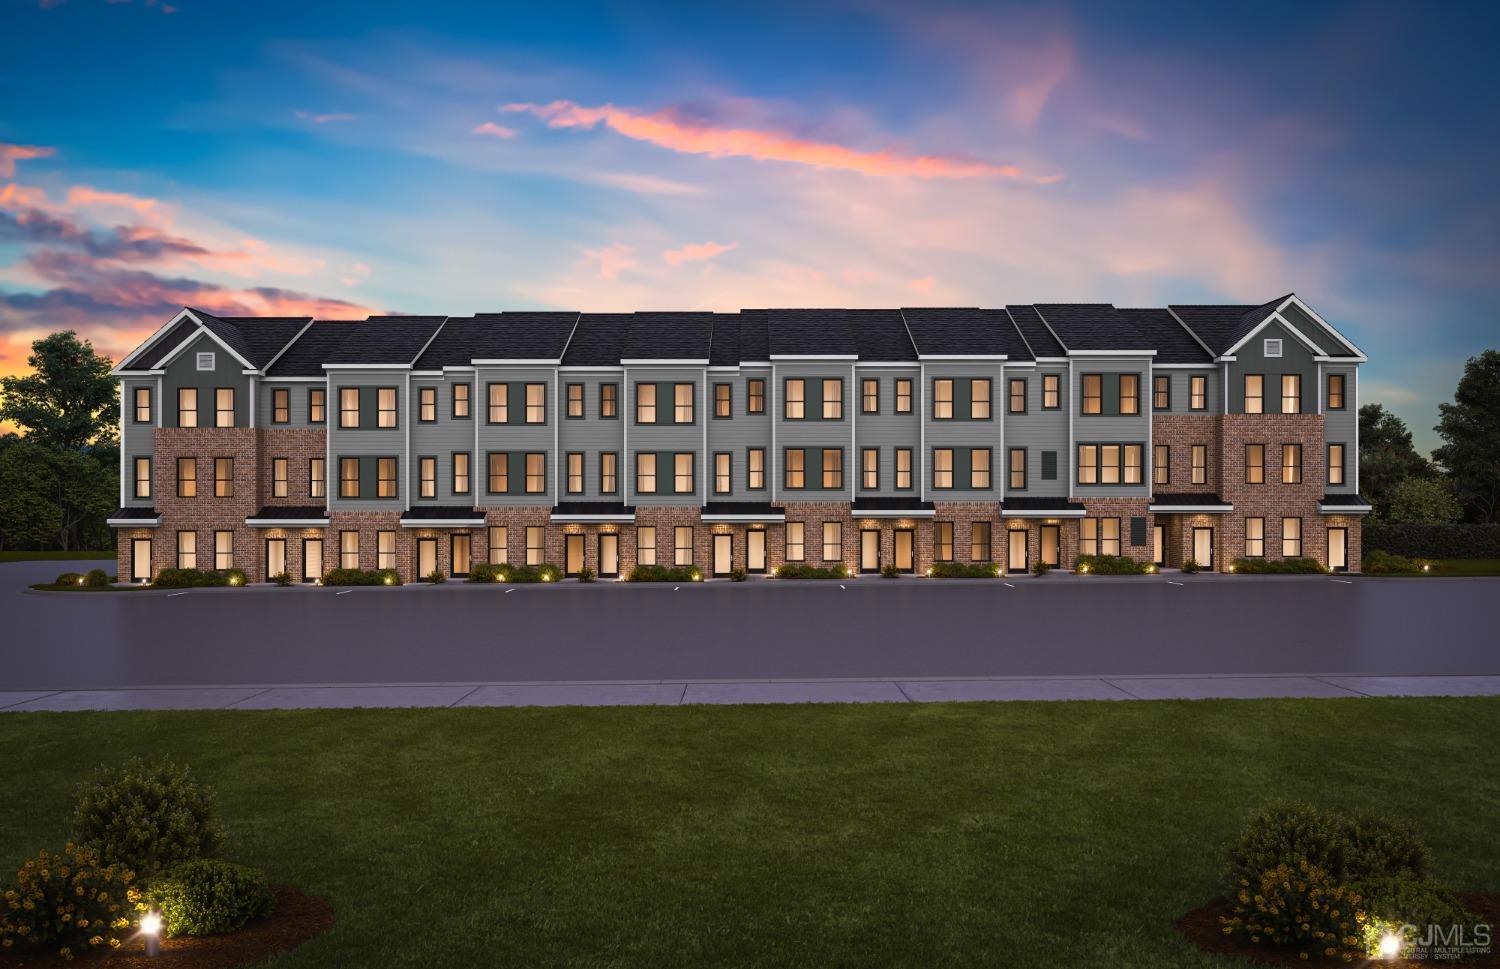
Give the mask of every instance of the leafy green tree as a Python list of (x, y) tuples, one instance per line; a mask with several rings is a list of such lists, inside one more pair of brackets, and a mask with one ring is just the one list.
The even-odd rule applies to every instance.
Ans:
[(28, 360), (32, 373), (0, 378), (0, 421), (9, 421), (23, 429), (27, 438), (48, 447), (74, 451), (95, 443), (109, 443), (115, 439), (119, 411), (117, 381), (111, 376), (112, 360), (97, 354), (89, 341), (80, 341), (72, 330), (55, 333), (33, 342)]
[(118, 500), (117, 451), (111, 448), (101, 449), (62, 450), (43, 445), (31, 439), (8, 435), (0, 441), (0, 547), (11, 549), (46, 549), (77, 550), (107, 548), (114, 544), (106, 520)]
[(1469, 359), (1455, 391), (1453, 402), (1439, 405), (1440, 420), (1435, 429), (1446, 443), (1434, 452), (1434, 457), (1451, 475), (1455, 491), (1469, 519), (1476, 522), (1493, 523), (1500, 519), (1500, 351), (1491, 349)]
[(1450, 481), (1443, 477), (1418, 478), (1412, 477), (1400, 481), (1391, 491), (1387, 521), (1406, 524), (1448, 524), (1456, 521), (1463, 515), (1463, 509), (1454, 494)]
[(1389, 513), (1392, 492), (1401, 481), (1413, 477), (1429, 477), (1435, 472), (1431, 464), (1415, 450), (1411, 433), (1401, 419), (1377, 403), (1362, 405), (1359, 411), (1359, 480), (1361, 493), (1372, 505), (1375, 515), (1383, 517)]

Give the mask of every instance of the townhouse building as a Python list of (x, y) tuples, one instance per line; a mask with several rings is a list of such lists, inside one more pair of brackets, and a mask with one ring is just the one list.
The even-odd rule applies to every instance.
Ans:
[(558, 564), (570, 575), (625, 576), (636, 564), (695, 565), (707, 576), (772, 572), (783, 563), (844, 564), (852, 573), (923, 572), (937, 561), (992, 562), (1015, 572), (1042, 562), (1068, 569), (1080, 554), (1119, 554), (1173, 568), (1188, 560), (1222, 570), (1236, 557), (1312, 557), (1335, 569), (1358, 569), (1363, 502), (1358, 484), (1358, 369), (1365, 355), (1298, 297), (1291, 293), (1259, 306), (1190, 305), (1128, 310), (1105, 304), (1035, 304), (993, 308), (813, 309), (627, 313), (509, 312), (462, 317), (392, 316), (355, 321), (219, 317), (186, 307), (115, 368), (121, 384), (121, 496), (115, 515), (120, 575), (146, 581), (163, 567), (242, 568), (253, 582), (281, 573), (312, 582), (332, 567), (395, 568), (408, 581), (436, 570), (462, 577), (476, 562)]

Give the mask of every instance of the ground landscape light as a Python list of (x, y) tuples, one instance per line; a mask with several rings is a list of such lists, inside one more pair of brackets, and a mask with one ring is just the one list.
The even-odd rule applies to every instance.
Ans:
[(145, 955), (152, 957), (158, 956), (160, 951), (160, 943), (159, 938), (162, 922), (160, 915), (154, 911), (148, 911), (140, 920), (140, 930), (145, 939)]
[(1378, 953), (1381, 958), (1387, 960), (1394, 960), (1400, 956), (1403, 944), (1401, 936), (1388, 932), (1381, 938), (1378, 949)]

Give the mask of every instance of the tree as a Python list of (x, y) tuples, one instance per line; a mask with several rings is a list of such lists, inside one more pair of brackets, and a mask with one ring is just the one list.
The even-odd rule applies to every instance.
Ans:
[(118, 483), (117, 451), (110, 449), (63, 450), (42, 445), (31, 439), (8, 435), (0, 441), (0, 547), (11, 549), (60, 549), (66, 551), (109, 547), (113, 541), (106, 520), (116, 504)]
[(1500, 520), (1500, 351), (1491, 349), (1469, 359), (1455, 391), (1453, 403), (1440, 404), (1440, 420), (1435, 429), (1446, 443), (1434, 452), (1434, 457), (1451, 475), (1456, 493), (1470, 521), (1490, 523)]
[(1407, 524), (1447, 524), (1457, 521), (1463, 514), (1462, 507), (1454, 495), (1452, 486), (1448, 479), (1441, 477), (1420, 478), (1412, 477), (1401, 481), (1392, 489), (1387, 519), (1392, 522)]
[(90, 341), (80, 341), (72, 330), (59, 332), (33, 342), (28, 362), (33, 373), (0, 378), (0, 420), (8, 420), (24, 430), (27, 439), (48, 447), (75, 451), (91, 444), (113, 442), (118, 419), (118, 384), (111, 375), (112, 361), (95, 353)]
[(1430, 477), (1433, 473), (1432, 465), (1415, 450), (1411, 433), (1401, 419), (1376, 402), (1361, 407), (1359, 411), (1359, 480), (1361, 493), (1371, 504), (1376, 515), (1384, 517), (1389, 513), (1392, 490), (1402, 481), (1412, 477)]

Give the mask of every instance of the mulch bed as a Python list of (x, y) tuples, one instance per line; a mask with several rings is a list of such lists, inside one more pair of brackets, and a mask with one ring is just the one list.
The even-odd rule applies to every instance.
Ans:
[(291, 886), (273, 885), (276, 907), (269, 916), (250, 922), (235, 932), (213, 936), (162, 939), (160, 956), (153, 958), (144, 957), (142, 940), (131, 940), (122, 949), (81, 955), (71, 963), (54, 954), (27, 953), (14, 950), (0, 951), (0, 969), (28, 966), (37, 969), (89, 966), (111, 969), (229, 969), (262, 961), (276, 954), (290, 950), (330, 929), (334, 922), (333, 906), (328, 898), (308, 895)]
[[(1232, 915), (1232, 902), (1226, 898), (1219, 898), (1184, 915), (1174, 923), (1177, 930), (1201, 951), (1240, 958), (1249, 962), (1267, 966), (1359, 965), (1359, 961), (1347, 964), (1336, 960), (1320, 959), (1300, 960), (1297, 950), (1268, 948), (1252, 944), (1242, 937), (1224, 935), (1219, 917)], [(1490, 953), (1462, 960), (1427, 961), (1398, 959), (1393, 961), (1373, 960), (1372, 965), (1414, 968), (1422, 967), (1444, 967), (1448, 969), (1500, 969), (1500, 936), (1497, 937)], [(1494, 926), (1500, 926), (1500, 895), (1469, 893), (1454, 893), (1459, 901), (1481, 921)]]

